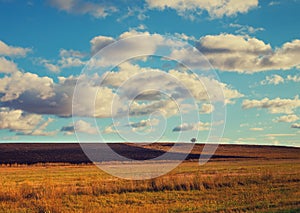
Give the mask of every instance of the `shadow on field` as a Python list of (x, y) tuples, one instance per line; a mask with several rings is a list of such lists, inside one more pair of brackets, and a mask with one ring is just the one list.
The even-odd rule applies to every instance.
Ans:
[[(69, 163), (73, 164), (90, 163), (91, 162), (82, 150), (80, 144), (74, 143), (17, 143), (13, 144), (0, 144), (0, 164), (24, 164), (47, 163)], [(284, 159), (299, 158), (300, 148), (284, 147), (239, 145), (220, 145), (216, 153), (212, 156), (211, 160), (230, 160), (255, 159), (279, 159), (277, 158)], [(171, 149), (174, 144), (170, 143), (157, 143), (146, 145), (127, 143), (113, 143), (108, 144), (110, 148), (120, 155), (133, 160), (143, 160), (154, 159), (164, 154)], [(174, 160), (181, 159), (187, 155), (186, 160), (198, 160), (204, 145), (202, 144), (196, 144), (190, 154), (188, 154), (181, 152), (172, 152), (170, 154)], [(92, 152), (97, 153), (101, 152), (102, 146), (101, 144), (89, 144)], [(117, 160), (112, 157), (111, 161)]]

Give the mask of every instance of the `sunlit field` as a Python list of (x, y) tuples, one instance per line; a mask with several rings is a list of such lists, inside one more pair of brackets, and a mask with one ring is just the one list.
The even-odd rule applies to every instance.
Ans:
[[(299, 149), (294, 149), (276, 148), (275, 151), (269, 148), (264, 148), (247, 147), (247, 151), (256, 158), (234, 159), (219, 159), (213, 160), (203, 166), (199, 166), (197, 160), (187, 160), (174, 170), (163, 176), (155, 179), (139, 181), (119, 179), (103, 172), (92, 164), (51, 163), (27, 165), (1, 165), (0, 170), (0, 212), (7, 212), (300, 212), (300, 164)], [(222, 146), (217, 153), (225, 153), (231, 151)], [(263, 150), (269, 153), (263, 157)], [(241, 146), (235, 150), (244, 148)]]

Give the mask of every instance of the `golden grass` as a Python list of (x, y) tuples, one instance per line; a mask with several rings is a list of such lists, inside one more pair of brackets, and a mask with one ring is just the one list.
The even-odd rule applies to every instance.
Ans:
[(185, 162), (173, 171), (166, 175), (152, 180), (139, 181), (118, 179), (103, 172), (93, 165), (42, 164), (30, 166), (8, 166), (4, 165), (0, 167), (0, 212), (185, 212), (274, 212), (278, 211), (295, 212), (300, 211), (300, 160), (253, 160), (251, 161), (240, 161), (210, 162), (201, 167), (195, 162)]

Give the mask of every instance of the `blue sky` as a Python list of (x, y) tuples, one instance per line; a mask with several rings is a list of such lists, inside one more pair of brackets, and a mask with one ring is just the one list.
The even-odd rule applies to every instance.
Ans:
[[(82, 70), (94, 54), (106, 45), (126, 37), (140, 35), (145, 37), (145, 42), (161, 45), (158, 41), (165, 36), (171, 36), (196, 47), (207, 59), (214, 68), (219, 78), (218, 86), (223, 88), (225, 94), (227, 115), (224, 121), (224, 133), (221, 143), (261, 144), (299, 146), (300, 126), (300, 101), (299, 97), (300, 81), (300, 40), (299, 20), (300, 2), (296, 0), (280, 1), (260, 1), (256, 0), (235, 2), (230, 0), (225, 4), (220, 1), (201, 0), (197, 1), (187, 0), (165, 1), (147, 0), (136, 3), (129, 1), (94, 1), (66, 0), (32, 1), (0, 0), (0, 142), (12, 142), (77, 141), (74, 130), (87, 140), (98, 140), (99, 132), (105, 141), (122, 141), (122, 134), (117, 134), (116, 129), (125, 132), (126, 138), (136, 136), (136, 141), (147, 137), (151, 140), (151, 133), (162, 129), (166, 130), (160, 139), (165, 141), (188, 140), (199, 133), (198, 141), (206, 140), (214, 110), (208, 102), (196, 98), (199, 109), (197, 112), (200, 119), (197, 123), (192, 119), (180, 123), (178, 112), (170, 113), (173, 109), (169, 102), (162, 102), (164, 107), (154, 109), (148, 113), (136, 114), (130, 118), (129, 125), (113, 122), (108, 103), (115, 91), (116, 80), (122, 80), (122, 71), (138, 73), (142, 70), (158, 69), (174, 76), (180, 76), (180, 67), (175, 61), (167, 63), (165, 59), (152, 57), (129, 60), (110, 73), (118, 73), (110, 80), (111, 84), (99, 100), (99, 106), (105, 107), (95, 115), (76, 115), (74, 124), (72, 117), (72, 101), (75, 84)], [(193, 55), (186, 55), (180, 52), (179, 58), (188, 63), (193, 59)], [(138, 102), (135, 109), (142, 110), (143, 103)], [(124, 52), (130, 53), (132, 49), (121, 49), (117, 54)], [(193, 95), (200, 91), (196, 81)], [(180, 78), (183, 84), (190, 83), (189, 79)], [(161, 111), (160, 115), (151, 114), (155, 111)], [(98, 127), (93, 127), (94, 117)], [(146, 104), (151, 104), (151, 100), (144, 100)], [(92, 117), (93, 123), (87, 122)], [(164, 119), (169, 122), (164, 126)]]

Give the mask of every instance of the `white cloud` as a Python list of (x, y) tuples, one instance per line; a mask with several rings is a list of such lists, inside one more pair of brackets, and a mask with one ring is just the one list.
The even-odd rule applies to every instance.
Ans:
[(264, 31), (264, 28), (259, 27), (257, 28), (247, 25), (243, 25), (231, 23), (230, 25), (229, 23), (229, 27), (236, 28), (238, 29), (235, 32), (235, 33), (240, 34), (245, 34), (245, 35), (249, 34), (253, 34), (260, 31)]
[[(177, 78), (179, 82), (181, 82), (192, 94), (195, 99), (200, 100), (207, 100), (211, 99), (211, 101), (218, 101), (214, 98), (218, 97), (217, 98), (223, 97), (223, 94), (219, 94), (219, 90), (217, 89), (221, 89), (224, 94), (227, 103), (231, 103), (233, 98), (234, 99), (242, 97), (244, 96), (236, 90), (231, 88), (230, 85), (225, 84), (218, 81), (214, 79), (204, 76), (200, 77), (200, 79), (199, 79), (194, 75), (177, 71), (178, 70), (170, 70), (169, 73), (173, 76)], [(210, 97), (208, 97), (208, 94), (210, 94)]]
[(202, 104), (200, 111), (201, 114), (209, 114), (213, 112), (214, 110), (214, 106), (212, 104), (208, 104), (204, 103), (205, 104)]
[(176, 36), (176, 37), (185, 41), (196, 41), (196, 38), (193, 36), (189, 36), (183, 33), (175, 33), (174, 36)]
[(298, 97), (297, 96), (293, 99), (285, 99), (277, 98), (273, 99), (265, 98), (261, 100), (244, 100), (242, 104), (243, 109), (258, 108), (264, 109), (268, 109), (269, 112), (273, 114), (279, 113), (292, 114), (296, 108), (300, 107), (300, 101)]
[(58, 8), (60, 10), (67, 11), (65, 12), (76, 14), (80, 14), (85, 15), (83, 14), (88, 14), (96, 18), (103, 18), (117, 11), (116, 7), (113, 6), (103, 2), (95, 3), (91, 1), (75, 0), (49, 0), (50, 4), (54, 7)]
[(0, 93), (2, 93), (5, 95), (0, 98), (1, 102), (11, 101), (19, 98), (21, 94), (28, 92), (32, 91), (30, 92), (36, 91), (36, 92), (35, 96), (41, 99), (45, 99), (50, 97), (54, 95), (51, 86), (53, 85), (53, 81), (51, 78), (47, 77), (39, 77), (38, 75), (31, 73), (22, 73), (18, 71), (13, 73), (12, 72), (11, 76), (4, 76), (6, 77), (0, 79)]
[[(293, 68), (300, 68), (300, 63), (298, 59), (300, 56), (300, 40), (295, 40), (285, 43), (279, 48), (272, 49), (272, 47), (261, 40), (244, 35), (221, 34), (219, 35), (209, 35), (202, 37), (196, 45), (199, 50), (206, 56), (214, 68), (224, 71), (231, 71), (243, 73), (251, 73), (272, 70), (287, 70)], [(193, 55), (185, 55), (181, 52), (183, 60), (193, 61)], [(199, 65), (201, 62), (197, 62)]]
[(26, 56), (27, 53), (31, 51), (31, 49), (29, 48), (15, 47), (7, 45), (7, 44), (0, 40), (0, 56), (22, 56), (22, 57)]
[[(92, 67), (97, 66), (95, 67), (99, 67), (114, 65), (121, 60), (136, 57), (143, 55), (150, 55), (154, 54), (156, 50), (159, 45), (165, 45), (168, 41), (170, 44), (171, 40), (165, 39), (162, 35), (154, 33), (153, 35), (148, 32), (140, 32), (133, 30), (126, 32), (122, 33), (117, 39), (111, 37), (101, 36), (94, 37), (91, 41), (91, 50), (93, 55), (99, 51), (99, 50), (115, 41), (125, 39), (117, 45), (113, 46), (109, 50), (105, 51), (105, 55), (102, 53), (101, 58), (97, 57), (92, 58), (89, 65)], [(135, 37), (134, 41), (131, 39), (125, 40), (131, 37)]]
[[(83, 116), (89, 116), (102, 118), (111, 117), (113, 116), (112, 112), (112, 108), (119, 103), (119, 99), (117, 94), (115, 94), (111, 88), (98, 86), (96, 82), (100, 78), (94, 75), (95, 79), (88, 79), (89, 83), (81, 81), (78, 82), (77, 87), (77, 92), (75, 97), (74, 95), (74, 100), (76, 100), (73, 105), (73, 112), (78, 115)], [(75, 86), (76, 81), (73, 76), (70, 80), (61, 78), (62, 81), (60, 86), (62, 89), (62, 91), (69, 87), (71, 91), (70, 95), (68, 95), (68, 104), (72, 104), (72, 99), (74, 86)], [(72, 109), (68, 108), (68, 112), (70, 116)], [(86, 78), (84, 75), (80, 78)]]
[(272, 121), (277, 122), (287, 122), (289, 123), (294, 122), (300, 119), (299, 118), (297, 115), (291, 114), (293, 115), (287, 115), (278, 117)]
[(74, 84), (71, 86), (67, 80), (62, 83), (57, 84), (53, 82), (53, 79), (48, 77), (39, 77), (38, 75), (31, 73), (25, 73), (17, 72), (10, 75), (0, 79), (0, 93), (4, 95), (1, 97), (2, 105), (8, 107), (16, 109), (20, 109), (28, 112), (40, 114), (53, 114), (57, 115), (66, 116), (70, 115), (71, 113), (72, 96), (74, 88)]
[(60, 56), (60, 57), (64, 58), (73, 57), (80, 58), (84, 58), (85, 56), (85, 54), (77, 50), (69, 49), (71, 50), (61, 49), (60, 50), (59, 54)]
[(141, 24), (135, 27), (130, 27), (129, 30), (132, 31), (132, 30), (139, 31), (141, 30), (142, 31), (148, 28), (147, 27), (147, 26), (143, 24)]
[(289, 81), (298, 82), (300, 82), (300, 76), (299, 75), (291, 76), (293, 75), (288, 75), (286, 79)]
[[(118, 90), (123, 96), (123, 103), (115, 104), (118, 106), (113, 106), (113, 112), (127, 112), (123, 111), (125, 98), (131, 101), (130, 115), (137, 115), (150, 114), (153, 112), (158, 111), (164, 115), (170, 116), (178, 113), (179, 108), (182, 109), (186, 107), (178, 100), (191, 96), (197, 101), (202, 101), (212, 99), (211, 101), (223, 101), (219, 98), (224, 95), (219, 93), (218, 88), (224, 91), (227, 103), (231, 103), (232, 100), (244, 96), (237, 91), (233, 89), (228, 85), (207, 77), (197, 78), (193, 75), (178, 71), (173, 69), (166, 72), (158, 69), (154, 69), (147, 67), (142, 67), (125, 62), (118, 66), (118, 71), (104, 73), (101, 86), (108, 87), (103, 94), (107, 94), (106, 98), (101, 98), (103, 109), (106, 108), (111, 109), (112, 106), (110, 102), (114, 94), (109, 88), (122, 88)], [(176, 98), (177, 102), (166, 99), (163, 94), (168, 94)], [(203, 109), (203, 114), (213, 110), (206, 104)], [(143, 103), (138, 102), (141, 100), (148, 101)], [(209, 98), (207, 92), (211, 93)], [(107, 115), (110, 113), (107, 109)], [(202, 83), (206, 84), (205, 88)]]
[[(17, 72), (0, 79), (0, 90), (2, 106), (16, 109), (20, 109), (27, 112), (41, 114), (52, 114), (60, 116), (68, 116), (72, 115), (72, 101), (74, 89), (77, 81), (77, 77), (70, 76), (69, 78), (59, 77), (59, 82), (55, 83), (52, 78), (46, 77), (39, 77), (38, 75), (31, 73), (25, 73)], [(96, 77), (94, 82), (93, 80), (88, 84), (78, 84), (77, 86), (79, 91), (78, 96), (82, 101), (77, 108), (77, 115), (83, 116), (104, 117), (112, 117), (111, 110), (114, 98), (118, 103), (118, 98), (116, 94), (113, 93), (112, 89), (105, 87), (101, 87), (95, 84), (95, 81), (100, 79)]]
[(79, 67), (85, 65), (85, 62), (78, 58), (69, 57), (67, 58), (62, 58), (58, 61), (58, 65), (59, 64), (61, 68)]
[(300, 123), (295, 123), (291, 125), (291, 128), (295, 128), (299, 129), (300, 127)]
[(166, 0), (146, 0), (150, 8), (154, 8), (156, 9), (163, 10), (167, 8), (171, 8), (177, 11), (178, 14), (185, 17), (192, 18), (196, 15), (202, 13), (202, 11), (207, 11), (211, 18), (221, 18), (224, 16), (233, 16), (239, 13), (247, 13), (249, 10), (258, 6), (258, 0), (241, 1), (237, 0), (230, 0), (226, 1), (218, 0), (173, 0), (172, 1)]
[(47, 69), (52, 72), (57, 73), (61, 71), (60, 67), (57, 65), (53, 63), (49, 60), (43, 59), (39, 59), (39, 63), (45, 67)]
[[(141, 8), (137, 6), (132, 6), (134, 7), (127, 7), (127, 13), (116, 20), (119, 22), (123, 21), (123, 20), (133, 16), (137, 18), (138, 20), (142, 20), (141, 21), (146, 19), (150, 17), (146, 15), (147, 9), (148, 8)], [(131, 2), (129, 3), (131, 3), (135, 2), (133, 1)], [(127, 4), (128, 6), (128, 2), (126, 2)]]
[(74, 129), (79, 132), (90, 134), (97, 134), (98, 132), (97, 128), (92, 126), (91, 125), (91, 124), (82, 120), (79, 120), (75, 122)]
[(26, 133), (30, 132), (34, 129), (35, 129), (38, 124), (42, 121), (42, 117), (41, 115), (31, 114), (27, 114), (25, 113), (21, 110), (10, 110), (6, 108), (1, 108), (0, 115), (0, 129), (8, 129), (14, 131), (24, 132)]
[(181, 104), (171, 100), (160, 100), (158, 101), (152, 101), (148, 103), (138, 103), (138, 101), (133, 101), (130, 107), (130, 115), (133, 116), (149, 115), (150, 114), (159, 112), (160, 113), (165, 116), (170, 116), (175, 115), (179, 113), (178, 104)]
[[(154, 69), (147, 67), (141, 67), (137, 65), (134, 65), (128, 62), (125, 62), (118, 66), (118, 72), (105, 72), (103, 79), (103, 86), (119, 88), (121, 86), (121, 93), (129, 100), (133, 100), (130, 113), (133, 115), (149, 114), (153, 112), (158, 111), (165, 115), (172, 115), (178, 113), (178, 109), (184, 108), (179, 99), (184, 99), (191, 96), (197, 101), (206, 101), (212, 98), (212, 101), (222, 101), (219, 96), (223, 97), (223, 93), (219, 94), (219, 89), (224, 91), (227, 103), (233, 102), (231, 100), (244, 96), (237, 91), (233, 89), (228, 85), (207, 77), (202, 77), (199, 79), (194, 75), (178, 71), (173, 69), (166, 72), (158, 69)], [(203, 106), (202, 113), (208, 113), (213, 110), (210, 105), (204, 104)], [(173, 101), (164, 99), (164, 94), (168, 94), (171, 96), (176, 98), (177, 104)], [(138, 103), (141, 99), (149, 101), (147, 103)], [(210, 96), (209, 98), (207, 92), (209, 92)], [(206, 87), (202, 84), (204, 83)]]
[(198, 122), (198, 123), (191, 124), (185, 123), (182, 124), (172, 129), (174, 130), (171, 131), (175, 132), (182, 131), (205, 131), (210, 129), (211, 124), (209, 123)]
[(142, 77), (149, 77), (151, 76), (146, 74), (148, 73), (146, 72), (159, 71), (158, 69), (146, 68), (141, 68), (140, 66), (132, 64), (133, 63), (128, 62), (124, 62), (118, 66), (118, 72), (108, 72), (104, 73), (103, 78), (103, 85), (110, 85), (116, 87), (120, 87), (124, 82), (128, 80), (132, 77), (140, 73), (143, 73), (148, 76), (142, 76), (139, 78), (134, 81), (140, 82), (138, 81), (142, 80)]
[(266, 76), (266, 79), (260, 82), (261, 85), (265, 85), (269, 84), (268, 85), (270, 84), (277, 85), (281, 83), (284, 83), (284, 78), (279, 75), (275, 75), (277, 74), (270, 76)]
[(42, 116), (41, 115), (26, 113), (21, 110), (10, 110), (7, 108), (0, 108), (0, 129), (7, 129), (11, 131), (18, 132), (22, 134), (31, 135), (48, 135), (53, 133), (48, 132), (44, 132), (44, 130), (52, 120), (53, 119), (49, 119), (46, 121), (44, 121)]
[(17, 72), (18, 70), (18, 68), (16, 64), (12, 61), (5, 59), (7, 58), (1, 57), (0, 58), (0, 73), (8, 73)]
[[(41, 77), (32, 73), (23, 73), (18, 71), (0, 79), (0, 86), (1, 100), (4, 106), (39, 114), (52, 114), (60, 116), (70, 116), (72, 113), (72, 102), (73, 92), (77, 78), (71, 76), (67, 78), (59, 77), (59, 82), (55, 83), (50, 77)], [(114, 98), (118, 106), (118, 96), (111, 87), (118, 87), (134, 75), (144, 73), (146, 75), (139, 75), (127, 88), (125, 87), (128, 97), (136, 91), (135, 87), (145, 89), (149, 86), (149, 78), (153, 79), (152, 85), (156, 85), (158, 89), (165, 87), (170, 91), (180, 93), (178, 84), (170, 82), (170, 79), (161, 76), (158, 69), (144, 68), (128, 63), (124, 63), (119, 66), (119, 72), (107, 72), (103, 87), (100, 87), (95, 83), (100, 80), (98, 76), (95, 76), (96, 79), (89, 81), (90, 84), (78, 85), (79, 96), (86, 102), (77, 108), (77, 113), (82, 116), (109, 117), (113, 116), (111, 110)], [(169, 70), (169, 76), (176, 79), (191, 92), (197, 100), (208, 100), (207, 89), (214, 95), (217, 87), (222, 88), (225, 94), (226, 102), (232, 102), (232, 99), (238, 98), (244, 96), (237, 91), (233, 89), (228, 85), (207, 77), (200, 79), (195, 79), (193, 75), (183, 73), (176, 70)], [(133, 102), (130, 113), (134, 115), (148, 114), (157, 111), (159, 111), (165, 115), (170, 115), (178, 113), (178, 107), (182, 103), (175, 103), (174, 101), (164, 100), (157, 101), (157, 99), (144, 103)], [(118, 39), (126, 38), (136, 35), (143, 35), (148, 37), (149, 39), (146, 47), (150, 53), (154, 53), (158, 44), (163, 44), (170, 41), (164, 39), (162, 35), (145, 32), (128, 31), (120, 35)], [(80, 60), (86, 55), (78, 51), (61, 49), (60, 54), (61, 59), (75, 58)], [(133, 44), (130, 42), (123, 45), (118, 53), (123, 54), (130, 54), (128, 48), (137, 54), (141, 50), (140, 41)], [(94, 41), (91, 41), (93, 52), (107, 41), (111, 42), (113, 38), (96, 37)], [(44, 59), (43, 63), (54, 71), (58, 71), (60, 67), (67, 66), (62, 63), (54, 64)], [(160, 94), (146, 93), (144, 92), (139, 98), (159, 96)], [(115, 57), (109, 53), (107, 57), (115, 59)], [(201, 82), (205, 82), (208, 87), (204, 88)], [(94, 104), (93, 100), (96, 100), (96, 109), (93, 108)], [(111, 63), (104, 59), (103, 63)]]
[(251, 131), (263, 131), (265, 129), (261, 128), (255, 127), (254, 128), (250, 128)]
[(37, 59), (38, 63), (42, 65), (47, 69), (52, 72), (53, 72), (57, 73), (61, 71), (61, 69), (75, 67), (79, 67), (85, 65), (86, 61), (85, 61), (82, 59), (86, 56), (85, 54), (75, 50), (69, 50), (61, 49), (59, 53), (60, 58), (55, 62), (53, 60), (51, 61), (46, 59), (40, 58)]
[(106, 36), (97, 36), (93, 38), (92, 38), (90, 42), (91, 46), (91, 52), (93, 56), (95, 54), (104, 47), (114, 42), (115, 40), (114, 38)]
[(270, 76), (266, 76), (266, 78), (259, 83), (262, 85), (272, 85), (270, 84), (277, 85), (282, 83), (295, 82), (300, 82), (300, 76), (296, 75), (292, 76), (293, 75), (289, 75), (286, 77), (285, 78), (279, 75), (275, 74)]
[(61, 58), (60, 59), (58, 62), (58, 65), (62, 68), (78, 67), (84, 65), (85, 65), (86, 62), (81, 59), (85, 57), (85, 54), (81, 53), (80, 51), (72, 50), (73, 49), (69, 50), (61, 49), (59, 54)]

